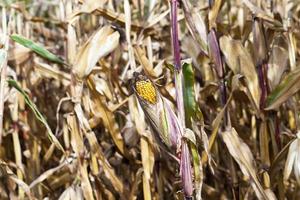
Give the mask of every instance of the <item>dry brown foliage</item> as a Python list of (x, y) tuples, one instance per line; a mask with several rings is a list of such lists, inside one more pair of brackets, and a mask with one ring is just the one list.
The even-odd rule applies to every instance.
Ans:
[[(134, 0), (59, 0), (49, 1), (27, 0), (23, 1), (5, 0), (0, 2), (0, 150), (0, 199), (58, 199), (62, 200), (77, 199), (182, 199), (191, 190), (195, 199), (300, 199), (300, 176), (299, 89), (300, 84), (299, 55), (299, 25), (300, 1), (276, 0), (263, 1), (257, 0), (179, 0), (177, 22), (179, 29), (180, 53), (182, 61), (182, 72), (174, 70), (172, 35), (171, 4), (178, 1)], [(135, 96), (131, 86), (134, 72), (142, 72), (154, 83), (160, 103), (154, 106), (143, 105)], [(168, 134), (175, 129), (182, 133), (171, 146), (173, 150), (161, 148), (154, 136), (154, 132), (170, 143)], [(182, 93), (184, 103), (181, 107), (177, 97)], [(182, 91), (177, 85), (178, 81), (183, 83)], [(191, 169), (192, 181), (188, 175)]]

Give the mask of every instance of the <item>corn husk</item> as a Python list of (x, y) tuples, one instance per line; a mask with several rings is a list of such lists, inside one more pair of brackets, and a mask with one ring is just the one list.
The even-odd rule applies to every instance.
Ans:
[[(176, 116), (174, 112), (171, 108), (168, 101), (161, 95), (155, 86), (153, 82), (144, 75), (136, 73), (132, 85), (132, 87), (139, 102), (145, 114), (146, 118), (149, 122), (153, 130), (154, 136), (156, 139), (157, 143), (170, 149), (176, 149), (180, 147), (180, 140), (182, 133), (182, 129), (179, 124)], [(140, 95), (135, 85), (140, 81), (150, 81), (149, 83), (152, 85), (155, 91), (156, 101), (151, 103)]]

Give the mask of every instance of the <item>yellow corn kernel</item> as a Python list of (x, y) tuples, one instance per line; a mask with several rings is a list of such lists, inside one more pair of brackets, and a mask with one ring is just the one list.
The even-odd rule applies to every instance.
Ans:
[(136, 82), (135, 87), (138, 94), (138, 95), (148, 102), (152, 104), (155, 104), (157, 100), (156, 90), (151, 81), (149, 80), (141, 80)]

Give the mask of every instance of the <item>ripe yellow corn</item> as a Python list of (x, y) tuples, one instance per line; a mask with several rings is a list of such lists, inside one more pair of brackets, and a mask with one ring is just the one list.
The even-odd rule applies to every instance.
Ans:
[(141, 97), (146, 101), (152, 104), (155, 104), (157, 101), (156, 89), (155, 88), (150, 80), (149, 79), (147, 80), (140, 80), (136, 82), (135, 87), (138, 94)]

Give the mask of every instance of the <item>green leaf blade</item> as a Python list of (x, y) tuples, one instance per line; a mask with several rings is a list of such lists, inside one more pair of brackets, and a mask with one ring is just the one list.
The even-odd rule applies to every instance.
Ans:
[(16, 34), (13, 34), (10, 36), (12, 40), (18, 43), (27, 48), (28, 48), (42, 57), (51, 61), (54, 62), (61, 64), (66, 64), (62, 59), (58, 57), (54, 54), (47, 50), (42, 46), (20, 35)]
[(64, 153), (65, 153), (64, 149), (58, 140), (53, 133), (51, 129), (46, 120), (37, 108), (37, 106), (31, 100), (25, 91), (19, 86), (15, 80), (9, 78), (8, 83), (11, 87), (14, 87), (17, 91), (21, 93), (25, 99), (25, 103), (28, 105), (35, 115), (38, 120), (46, 127), (48, 135), (47, 133), (47, 135), (50, 141), (55, 144), (55, 146), (59, 149)]
[(195, 85), (194, 72), (194, 71), (191, 63), (184, 63), (182, 68), (183, 70), (183, 85), (184, 89), (183, 92), (184, 100), (184, 104), (186, 123), (189, 128), (191, 124), (191, 119), (195, 117), (197, 109), (195, 98), (194, 83)]

